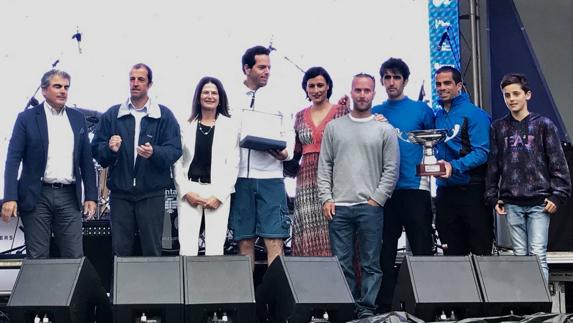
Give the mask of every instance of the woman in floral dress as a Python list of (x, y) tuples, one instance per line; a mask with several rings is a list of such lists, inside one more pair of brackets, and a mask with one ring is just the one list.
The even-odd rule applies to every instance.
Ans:
[(295, 154), (302, 154), (302, 159), (296, 181), (296, 192), (294, 218), (292, 232), (292, 256), (332, 256), (330, 245), (327, 221), (322, 214), (321, 205), (318, 197), (317, 178), (317, 172), (319, 155), (323, 132), (328, 122), (351, 112), (347, 107), (328, 102), (333, 88), (332, 80), (327, 71), (321, 67), (313, 67), (308, 69), (303, 78), (302, 87), (312, 104), (297, 113), (294, 127), (296, 134)]

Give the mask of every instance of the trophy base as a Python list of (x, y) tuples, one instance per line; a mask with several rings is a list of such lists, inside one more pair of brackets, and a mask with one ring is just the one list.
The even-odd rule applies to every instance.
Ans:
[(416, 168), (416, 175), (419, 176), (441, 176), (446, 174), (445, 164), (418, 164)]

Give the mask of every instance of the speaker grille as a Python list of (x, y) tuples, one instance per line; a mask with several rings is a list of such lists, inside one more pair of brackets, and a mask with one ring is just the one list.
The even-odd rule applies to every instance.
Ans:
[(250, 261), (248, 257), (240, 256), (206, 256), (202, 257), (185, 257), (186, 304), (211, 304), (234, 303), (254, 303), (253, 278)]
[(181, 280), (182, 274), (181, 263), (179, 257), (133, 257), (121, 258), (117, 257), (115, 264), (114, 291), (114, 304), (182, 304), (183, 296)]
[(9, 306), (18, 306), (23, 304), (27, 306), (68, 306), (71, 300), (73, 291), (79, 275), (83, 259), (51, 259), (49, 260), (24, 260), (12, 295), (11, 296)]

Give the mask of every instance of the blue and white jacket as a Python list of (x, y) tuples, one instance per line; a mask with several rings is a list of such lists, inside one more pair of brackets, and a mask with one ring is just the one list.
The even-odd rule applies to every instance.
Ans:
[[(457, 125), (461, 128), (456, 136), (450, 140), (439, 144), (437, 148), (437, 159), (448, 161), (452, 167), (452, 174), (450, 178), (446, 179), (437, 178), (438, 187), (444, 187), (465, 185), (472, 184), (484, 184), (489, 150), (489, 132), (491, 119), (488, 113), (471, 103), (467, 94), (463, 93), (453, 99), (449, 112), (442, 108), (437, 111), (435, 123), (437, 129), (446, 129), (451, 131)], [(443, 107), (443, 102), (439, 101), (440, 105)]]

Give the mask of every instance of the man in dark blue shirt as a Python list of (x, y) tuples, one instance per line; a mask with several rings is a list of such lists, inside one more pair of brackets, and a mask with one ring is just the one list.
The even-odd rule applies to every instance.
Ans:
[[(420, 145), (400, 140), (400, 173), (396, 188), (384, 208), (385, 213), (383, 231), (383, 241), (380, 259), (383, 274), (382, 283), (378, 299), (378, 312), (382, 313), (390, 311), (396, 279), (395, 266), (398, 241), (405, 227), (409, 244), (414, 255), (433, 255), (432, 226), (433, 216), (431, 206), (430, 181), (429, 176), (416, 176), (416, 165), (420, 163), (423, 155), (423, 151)], [(402, 133), (402, 138), (406, 138), (408, 131), (430, 129), (434, 129), (434, 112), (424, 102), (411, 100), (403, 93), (408, 82), (410, 71), (408, 65), (399, 58), (390, 58), (380, 66), (380, 80), (386, 91), (389, 99), (373, 108), (373, 113), (382, 115), (397, 129)]]

